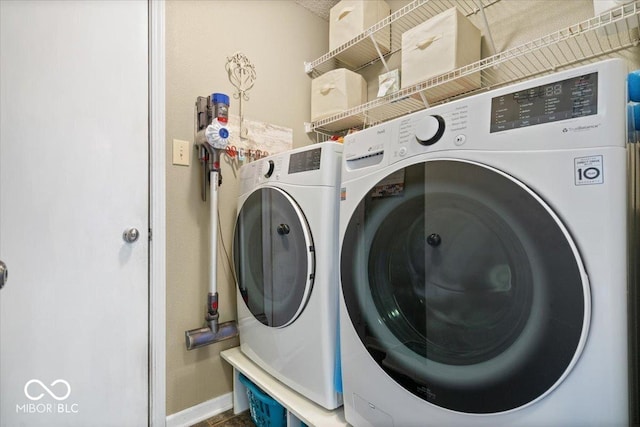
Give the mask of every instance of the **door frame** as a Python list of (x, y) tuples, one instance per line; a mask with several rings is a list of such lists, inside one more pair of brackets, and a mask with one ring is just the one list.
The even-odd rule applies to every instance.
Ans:
[(149, 162), (150, 169), (149, 178), (150, 193), (149, 208), (149, 223), (151, 240), (149, 244), (149, 394), (149, 426), (166, 426), (166, 420), (166, 217), (165, 150), (165, 4), (163, 0), (148, 0), (149, 20)]

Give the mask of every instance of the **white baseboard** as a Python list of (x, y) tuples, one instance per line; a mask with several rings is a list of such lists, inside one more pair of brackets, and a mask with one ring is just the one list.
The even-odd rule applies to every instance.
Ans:
[(166, 417), (166, 427), (188, 427), (233, 408), (232, 392), (226, 394), (210, 400), (191, 407), (179, 412)]

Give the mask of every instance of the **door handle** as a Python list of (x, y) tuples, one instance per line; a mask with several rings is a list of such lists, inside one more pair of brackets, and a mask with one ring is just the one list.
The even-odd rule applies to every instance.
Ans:
[(128, 243), (132, 243), (136, 241), (139, 237), (140, 234), (137, 228), (127, 228), (123, 233), (123, 237), (124, 241)]
[(0, 289), (2, 289), (8, 280), (8, 270), (5, 263), (1, 261), (0, 262)]
[(285, 224), (280, 224), (277, 228), (277, 233), (280, 235), (284, 235), (289, 234), (290, 230), (290, 229), (289, 225)]

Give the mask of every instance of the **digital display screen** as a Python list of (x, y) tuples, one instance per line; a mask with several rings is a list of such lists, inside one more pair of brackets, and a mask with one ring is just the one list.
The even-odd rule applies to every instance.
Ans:
[(321, 148), (316, 148), (318, 149), (314, 149), (292, 154), (290, 155), (288, 173), (291, 174), (305, 171), (314, 170), (320, 169), (321, 153)]
[(598, 76), (598, 72), (584, 75), (499, 96), (492, 98), (490, 131), (491, 133), (569, 119), (597, 114)]

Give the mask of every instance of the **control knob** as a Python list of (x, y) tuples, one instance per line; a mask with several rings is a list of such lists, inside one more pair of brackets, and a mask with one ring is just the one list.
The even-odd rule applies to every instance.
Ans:
[(428, 146), (433, 144), (441, 138), (445, 129), (445, 121), (440, 115), (430, 115), (420, 119), (415, 125), (415, 135), (416, 139), (420, 144)]
[(269, 160), (265, 162), (264, 161), (262, 168), (262, 172), (265, 178), (269, 178), (273, 174), (275, 166), (274, 162), (273, 160)]

